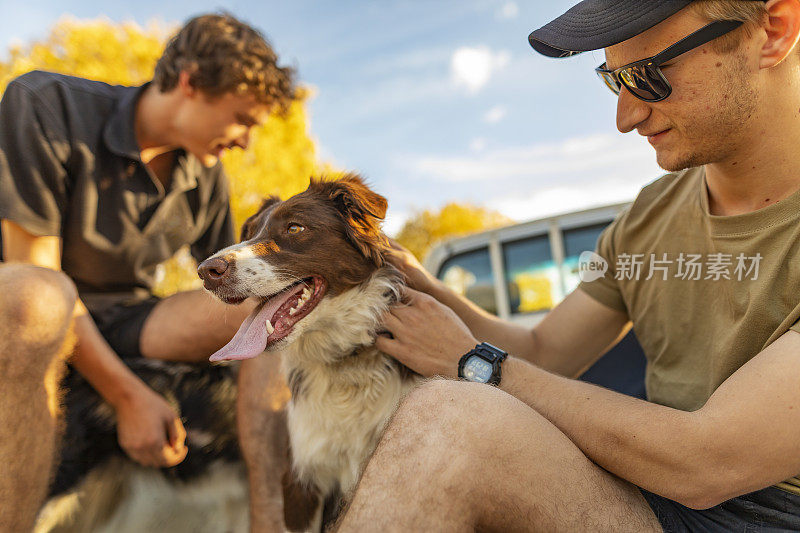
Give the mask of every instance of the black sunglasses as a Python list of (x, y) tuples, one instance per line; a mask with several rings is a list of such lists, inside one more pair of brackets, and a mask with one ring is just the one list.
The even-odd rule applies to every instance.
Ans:
[(654, 56), (649, 58), (634, 62), (613, 70), (608, 70), (605, 62), (595, 69), (598, 75), (613, 92), (618, 96), (623, 86), (639, 99), (648, 102), (657, 102), (665, 99), (672, 93), (672, 88), (660, 68), (662, 64), (732, 31), (742, 25), (742, 21), (724, 20), (711, 23), (703, 27)]

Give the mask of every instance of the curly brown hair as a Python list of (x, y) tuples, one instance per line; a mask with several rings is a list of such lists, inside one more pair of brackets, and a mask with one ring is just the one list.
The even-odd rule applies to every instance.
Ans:
[(284, 114), (295, 97), (294, 72), (293, 68), (277, 66), (277, 56), (265, 38), (260, 32), (225, 12), (218, 14), (206, 14), (195, 17), (188, 21), (168, 43), (155, 68), (153, 82), (163, 93), (177, 87), (180, 71), (189, 71), (192, 86), (213, 97), (228, 93), (250, 93), (260, 102)]

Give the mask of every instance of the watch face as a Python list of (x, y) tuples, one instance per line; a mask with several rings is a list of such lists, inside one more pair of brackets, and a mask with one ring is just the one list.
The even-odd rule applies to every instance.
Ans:
[(493, 365), (475, 354), (467, 359), (463, 369), (464, 378), (470, 381), (484, 383), (488, 383), (491, 378), (493, 371)]

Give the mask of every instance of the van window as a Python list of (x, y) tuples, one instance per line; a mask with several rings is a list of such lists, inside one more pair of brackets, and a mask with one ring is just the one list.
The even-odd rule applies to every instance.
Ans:
[(453, 291), (464, 296), (489, 313), (498, 314), (494, 288), (494, 283), (488, 247), (484, 247), (477, 250), (467, 252), (456, 255), (445, 261), (439, 271), (438, 277)]
[(503, 243), (503, 251), (506, 280), (510, 306), (512, 313), (529, 313), (551, 309), (561, 298), (557, 267), (553, 261), (548, 235), (541, 235)]
[(565, 259), (562, 268), (567, 293), (572, 292), (580, 282), (578, 270), (579, 257), (582, 252), (595, 250), (598, 238), (601, 233), (610, 223), (610, 221), (601, 223), (565, 230), (564, 229), (563, 235), (565, 254)]

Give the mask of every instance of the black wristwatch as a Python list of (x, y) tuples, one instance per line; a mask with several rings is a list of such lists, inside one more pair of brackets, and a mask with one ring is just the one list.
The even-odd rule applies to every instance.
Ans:
[(501, 363), (507, 358), (508, 353), (488, 343), (485, 342), (480, 344), (462, 356), (458, 365), (458, 377), (472, 382), (485, 383), (497, 386), (500, 382), (501, 378)]

